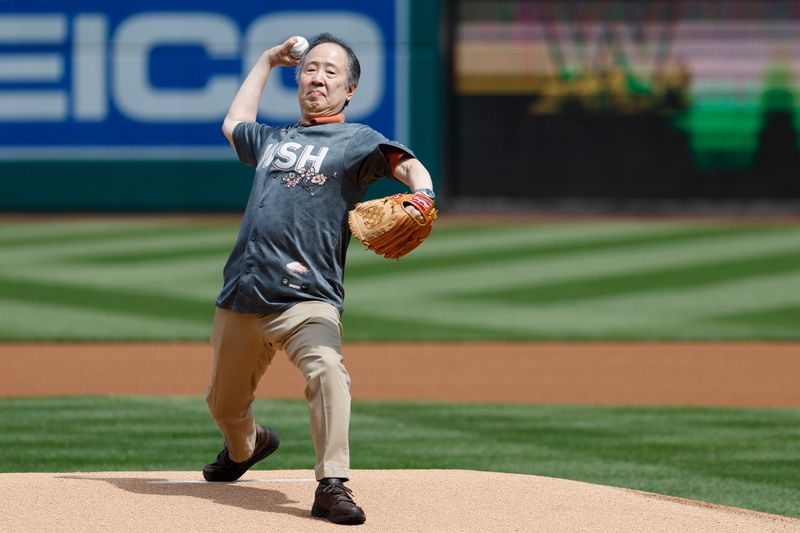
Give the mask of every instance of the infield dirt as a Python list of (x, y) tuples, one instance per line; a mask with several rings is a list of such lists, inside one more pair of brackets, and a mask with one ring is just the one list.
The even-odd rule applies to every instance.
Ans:
[[(594, 404), (744, 406), (761, 407), (800, 406), (800, 387), (796, 386), (800, 369), (800, 344), (792, 343), (436, 343), (367, 344), (354, 343), (344, 346), (345, 361), (351, 376), (354, 399)], [(211, 347), (201, 343), (141, 344), (0, 344), (0, 396), (35, 396), (105, 394), (203, 394), (210, 375)], [(299, 373), (280, 352), (257, 389), (258, 398), (303, 398), (303, 379)]]

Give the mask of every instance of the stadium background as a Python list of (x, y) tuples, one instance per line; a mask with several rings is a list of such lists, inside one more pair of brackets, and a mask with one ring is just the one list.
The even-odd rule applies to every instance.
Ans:
[[(427, 244), (400, 262), (388, 263), (353, 245), (348, 259), (345, 340), (450, 342), (529, 341), (765, 341), (792, 347), (800, 337), (800, 192), (798, 146), (799, 7), (793, 2), (486, 2), (482, 1), (306, 2), (302, 11), (283, 11), (266, 2), (233, 7), (221, 2), (140, 2), (131, 7), (96, 1), (27, 3), (7, 0), (0, 3), (0, 336), (7, 343), (205, 340), (224, 261), (250, 186), (250, 171), (237, 162), (219, 133), (219, 123), (251, 50), (266, 29), (296, 25), (297, 33), (312, 33), (336, 20), (374, 71), (359, 90), (366, 103), (351, 116), (407, 143), (433, 172), (444, 216)], [(353, 462), (357, 468), (468, 468), (541, 474), (611, 484), (799, 517), (798, 408), (615, 406), (362, 402), (354, 405)], [(22, 398), (0, 392), (1, 471), (195, 469), (216, 451), (219, 439), (198, 397), (115, 397)], [(262, 399), (256, 411), (280, 425), (288, 443), (275, 468), (306, 468), (310, 457), (303, 403), (297, 400)], [(388, 182), (369, 191), (374, 196), (396, 190)], [(284, 121), (277, 109), (262, 112), (266, 121)], [(291, 74), (276, 81), (290, 93)], [(13, 348), (0, 363), (13, 368)], [(175, 15), (185, 23), (176, 37)]]

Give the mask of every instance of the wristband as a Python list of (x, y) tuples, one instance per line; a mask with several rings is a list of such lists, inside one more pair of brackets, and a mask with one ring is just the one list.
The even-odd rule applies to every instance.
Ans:
[(429, 197), (430, 199), (435, 200), (435, 194), (433, 190), (425, 188), (419, 188), (421, 189), (417, 189), (413, 192), (417, 193), (421, 193)]

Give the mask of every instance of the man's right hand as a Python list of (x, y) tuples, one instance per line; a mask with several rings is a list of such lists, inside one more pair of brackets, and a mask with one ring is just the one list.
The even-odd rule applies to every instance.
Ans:
[(284, 66), (296, 66), (301, 60), (295, 58), (290, 55), (290, 50), (297, 40), (297, 36), (293, 36), (288, 39), (282, 44), (265, 51), (262, 55), (262, 59), (269, 67)]

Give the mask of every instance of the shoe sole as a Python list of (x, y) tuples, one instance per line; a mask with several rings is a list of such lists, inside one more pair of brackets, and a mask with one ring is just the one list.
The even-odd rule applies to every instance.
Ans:
[(363, 524), (366, 519), (364, 515), (354, 515), (343, 517), (336, 517), (322, 510), (314, 503), (311, 510), (311, 514), (316, 517), (325, 519), (331, 522), (342, 525), (354, 525)]
[(209, 471), (203, 470), (203, 475), (207, 482), (232, 482), (237, 480), (249, 470), (253, 466), (257, 463), (273, 453), (279, 448), (280, 440), (277, 433), (269, 428), (264, 428), (269, 432), (270, 438), (268, 446), (264, 448), (244, 463), (245, 465), (244, 469), (235, 477), (227, 476), (215, 477), (216, 471)]

